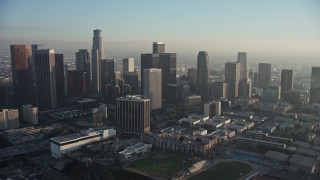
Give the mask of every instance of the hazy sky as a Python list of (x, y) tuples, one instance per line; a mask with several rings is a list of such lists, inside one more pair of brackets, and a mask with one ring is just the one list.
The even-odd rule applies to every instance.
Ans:
[(288, 60), (293, 59), (314, 60), (320, 60), (320, 0), (224, 0), (218, 1), (208, 0), (101, 0), (0, 0), (0, 48), (9, 48), (9, 44), (24, 43), (43, 43), (47, 47), (53, 48), (62, 51), (75, 51), (80, 48), (86, 48), (91, 49), (91, 43), (93, 34), (92, 30), (98, 28), (102, 30), (106, 54), (110, 53), (127, 54), (134, 53), (138, 55), (143, 52), (151, 52), (152, 41), (165, 41), (167, 52), (176, 52), (180, 54), (196, 54), (200, 50), (207, 50), (214, 56), (235, 57), (238, 51), (247, 51), (251, 57), (262, 59), (281, 59)]

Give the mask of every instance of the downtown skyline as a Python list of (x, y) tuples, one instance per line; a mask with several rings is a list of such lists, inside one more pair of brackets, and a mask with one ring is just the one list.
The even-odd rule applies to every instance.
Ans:
[[(139, 1), (133, 4), (126, 1), (99, 1), (94, 4), (87, 2), (77, 2), (73, 1), (63, 2), (58, 1), (50, 2), (43, 2), (35, 0), (29, 2), (17, 1), (1, 1), (0, 49), (8, 50), (8, 44), (21, 44), (34, 43), (45, 44), (45, 48), (53, 48), (60, 52), (70, 54), (78, 49), (91, 49), (92, 29), (101, 29), (104, 49), (106, 57), (115, 56), (123, 57), (130, 56), (138, 57), (140, 53), (150, 52), (150, 42), (159, 41), (164, 41), (171, 52), (176, 52), (181, 57), (191, 56), (196, 57), (198, 50), (207, 50), (212, 60), (222, 61), (233, 60), (236, 52), (244, 51), (249, 52), (251, 61), (264, 61), (268, 62), (277, 61), (317, 61), (320, 57), (317, 53), (320, 49), (320, 11), (316, 11), (320, 8), (320, 3), (316, 1), (265, 1), (261, 2), (251, 1), (227, 1), (223, 2), (213, 1), (205, 1), (201, 3), (190, 1), (163, 1), (159, 2), (153, 1)], [(59, 9), (59, 13), (55, 13), (54, 9)], [(28, 18), (21, 18), (28, 14)]]

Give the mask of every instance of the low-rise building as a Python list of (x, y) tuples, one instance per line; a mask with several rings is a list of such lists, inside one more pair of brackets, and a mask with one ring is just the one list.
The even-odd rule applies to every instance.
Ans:
[(309, 174), (312, 174), (316, 172), (316, 170), (318, 167), (317, 161), (315, 159), (299, 155), (292, 155), (292, 156), (289, 161), (291, 164), (291, 168), (289, 169), (297, 171), (302, 171)]
[(187, 118), (183, 118), (179, 120), (180, 125), (181, 124), (184, 124), (190, 126), (194, 126), (198, 124), (200, 124), (200, 119)]
[(78, 108), (81, 110), (85, 110), (93, 108), (96, 108), (96, 100), (87, 98), (83, 98), (82, 100), (78, 101)]
[(129, 159), (134, 155), (143, 154), (147, 152), (149, 152), (152, 147), (152, 144), (146, 144), (141, 142), (139, 143), (138, 143), (133, 146), (131, 146), (120, 152), (119, 151), (120, 159), (121, 160), (125, 160)]
[(214, 136), (218, 137), (219, 142), (221, 142), (226, 141), (226, 140), (235, 136), (235, 131), (224, 129), (219, 129), (209, 134), (210, 136)]
[(262, 131), (262, 132), (271, 134), (275, 131), (277, 127), (276, 126), (268, 125), (262, 125), (258, 127), (258, 130)]
[(254, 122), (250, 121), (246, 121), (238, 120), (239, 121), (234, 121), (234, 124), (238, 125), (242, 125), (243, 126), (247, 129), (252, 129), (250, 128), (254, 127)]
[(280, 162), (282, 163), (286, 161), (287, 161), (289, 156), (286, 154), (279, 152), (270, 150), (268, 151), (266, 152), (268, 153), (265, 153), (264, 157), (270, 161)]
[(226, 125), (230, 123), (231, 121), (231, 119), (227, 117), (223, 116), (216, 116), (210, 119), (211, 120), (216, 122), (220, 122), (224, 124), (222, 125)]
[(190, 96), (186, 96), (186, 107), (190, 108), (191, 107), (193, 106), (201, 103), (201, 96), (197, 95), (192, 95)]
[(141, 137), (144, 142), (151, 143), (154, 148), (158, 148), (164, 150), (175, 152), (188, 154), (192, 152), (198, 154), (205, 154), (217, 144), (218, 140), (217, 136), (207, 135), (207, 131), (192, 127), (187, 128), (177, 127), (171, 127), (160, 131), (162, 133), (153, 133), (151, 132), (142, 134)]
[(287, 112), (291, 110), (293, 108), (290, 104), (285, 102), (271, 103), (264, 103), (258, 102), (254, 104), (253, 103), (253, 108), (258, 109), (265, 112), (269, 112), (282, 114)]
[(247, 131), (247, 127), (242, 125), (232, 124), (231, 124), (227, 126), (227, 129), (236, 131), (237, 133), (241, 133), (245, 131), (246, 129)]
[(99, 128), (95, 129), (89, 128), (89, 129), (81, 131), (80, 133), (76, 133), (63, 136), (55, 137), (56, 138), (51, 138), (50, 142), (51, 148), (51, 152), (53, 157), (58, 158), (69, 152), (79, 149), (83, 146), (97, 141), (101, 141), (107, 139), (116, 135), (116, 130), (112, 129), (107, 129)]
[(238, 144), (250, 147), (255, 148), (258, 146), (262, 146), (270, 148), (281, 149), (281, 150), (285, 149), (287, 145), (284, 143), (280, 143), (268, 141), (255, 139), (242, 137), (237, 137), (237, 142)]

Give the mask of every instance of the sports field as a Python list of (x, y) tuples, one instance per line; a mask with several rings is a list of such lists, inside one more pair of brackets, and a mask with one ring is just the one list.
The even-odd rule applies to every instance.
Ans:
[(191, 161), (186, 159), (188, 158), (187, 157), (182, 155), (178, 155), (169, 153), (158, 153), (142, 159), (137, 160), (130, 164), (129, 164), (128, 168), (134, 169), (145, 173), (150, 175), (154, 175), (165, 177), (171, 177), (175, 175), (184, 168), (186, 169), (191, 166)]
[(230, 162), (223, 162), (219, 163), (208, 169), (188, 179), (191, 180), (205, 180), (209, 179), (220, 180), (236, 180), (250, 172), (252, 169), (250, 165), (240, 162), (232, 161), (228, 161)]

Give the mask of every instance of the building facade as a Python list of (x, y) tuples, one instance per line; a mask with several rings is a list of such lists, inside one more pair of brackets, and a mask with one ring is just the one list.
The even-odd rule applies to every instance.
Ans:
[(238, 96), (238, 89), (240, 78), (240, 64), (238, 63), (233, 62), (229, 62), (225, 64), (225, 80), (227, 84), (228, 82), (228, 93), (227, 95), (228, 99), (233, 100), (235, 100)]
[(265, 87), (270, 85), (271, 81), (271, 64), (267, 63), (259, 63), (258, 78), (258, 87), (261, 88)]
[(87, 82), (87, 76), (88, 76), (86, 72), (77, 70), (70, 70), (68, 71), (67, 72), (67, 80), (68, 96), (71, 97), (83, 97), (87, 96), (88, 92), (88, 88), (87, 90), (88, 85), (86, 84)]
[(240, 63), (240, 80), (247, 79), (248, 77), (248, 71), (247, 56), (247, 52), (238, 52), (237, 61), (237, 63)]
[(213, 118), (212, 117), (221, 115), (221, 102), (219, 101), (212, 101), (214, 102), (205, 103), (204, 106), (204, 116), (209, 116), (209, 118)]
[(28, 104), (29, 105), (24, 105), (22, 106), (23, 114), (23, 120), (32, 124), (38, 124), (38, 108)]
[(239, 86), (239, 94), (238, 94), (240, 98), (246, 99), (251, 98), (251, 86), (252, 88), (251, 80), (249, 79), (242, 79), (241, 81), (240, 79)]
[(227, 97), (227, 83), (222, 81), (217, 81), (213, 83), (213, 91), (212, 95), (214, 99), (218, 99), (222, 97), (225, 98)]
[(128, 72), (130, 73), (126, 73), (124, 76), (124, 81), (131, 86), (131, 93), (129, 94), (133, 95), (137, 95), (140, 94), (139, 87), (139, 83), (138, 74), (134, 72)]
[(91, 71), (90, 58), (90, 54), (87, 49), (79, 49), (79, 51), (75, 53), (76, 57), (76, 70), (83, 71), (87, 73), (86, 81), (87, 87), (86, 89), (89, 91), (91, 86)]
[(127, 59), (123, 59), (123, 74), (122, 74), (123, 76), (128, 73), (130, 72), (134, 72), (134, 58), (125, 58)]
[(134, 95), (136, 96), (126, 96), (117, 98), (116, 109), (116, 129), (118, 132), (127, 133), (131, 133), (138, 134), (148, 132), (150, 131), (150, 99), (147, 98), (143, 96)]
[(150, 109), (152, 110), (161, 109), (162, 107), (162, 69), (152, 68), (150, 69), (144, 69), (143, 74), (143, 85), (144, 83), (143, 95), (150, 99)]
[(201, 97), (202, 101), (207, 101), (208, 99), (208, 89), (209, 76), (208, 67), (209, 59), (208, 52), (206, 51), (201, 51), (198, 53), (197, 60), (197, 92)]
[(81, 148), (81, 147), (91, 143), (104, 140), (112, 137), (116, 135), (116, 130), (112, 129), (99, 129), (95, 130), (95, 129), (90, 128), (86, 130), (82, 130), (81, 133), (70, 134), (68, 135), (55, 137), (50, 139), (50, 144), (52, 156), (56, 158), (60, 158), (65, 154), (76, 150)]
[(143, 91), (144, 87), (143, 89), (144, 84), (143, 79), (144, 79), (143, 74), (145, 73), (143, 73), (145, 69), (156, 68), (160, 67), (159, 66), (159, 54), (141, 54), (141, 88), (142, 94), (144, 93)]
[(196, 93), (197, 91), (197, 69), (195, 68), (190, 68), (192, 69), (188, 69), (188, 78), (190, 87), (190, 91), (193, 93)]
[(41, 50), (36, 50), (35, 52), (34, 59), (35, 63), (36, 85), (36, 99), (38, 108), (42, 109), (52, 109), (56, 108), (57, 104), (56, 81), (55, 57), (55, 53), (53, 49), (45, 49)]
[(156, 54), (165, 53), (165, 44), (162, 42), (153, 42), (153, 54)]
[(65, 97), (65, 83), (64, 66), (64, 58), (63, 54), (55, 54), (55, 62), (56, 80), (56, 88), (57, 100), (57, 104), (61, 106), (62, 105), (63, 105)]
[(100, 70), (101, 76), (99, 77), (101, 77), (100, 81), (101, 79), (100, 85), (101, 83), (101, 92), (105, 93), (106, 87), (106, 85), (110, 84), (113, 80), (114, 82), (116, 78), (115, 76), (116, 76), (114, 69), (114, 59), (101, 59), (100, 62), (101, 69)]
[(281, 74), (281, 96), (279, 96), (283, 99), (284, 98), (287, 91), (289, 91), (293, 90), (293, 70), (287, 69), (282, 69)]
[(32, 45), (10, 45), (11, 57), (12, 78), (13, 86), (15, 94), (15, 102), (19, 105), (26, 103), (31, 103), (34, 101), (35, 97), (35, 93), (34, 80), (32, 68)]
[(320, 67), (312, 67), (311, 80), (310, 97), (310, 103), (316, 103), (320, 104)]
[(92, 87), (93, 93), (99, 93), (101, 90), (101, 77), (100, 68), (101, 70), (100, 63), (100, 59), (104, 58), (103, 47), (102, 39), (101, 34), (101, 30), (99, 29), (97, 29), (92, 32), (94, 32), (92, 48), (92, 53), (91, 51), (92, 59)]
[(19, 113), (18, 109), (2, 109), (2, 111), (0, 111), (0, 130), (12, 129), (19, 128)]
[(162, 97), (167, 99), (167, 97), (166, 95), (168, 91), (167, 89), (167, 85), (170, 84), (175, 84), (177, 83), (176, 78), (176, 53), (161, 53), (159, 56), (159, 69), (163, 70), (162, 71)]

